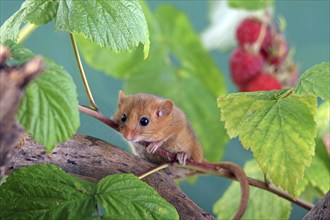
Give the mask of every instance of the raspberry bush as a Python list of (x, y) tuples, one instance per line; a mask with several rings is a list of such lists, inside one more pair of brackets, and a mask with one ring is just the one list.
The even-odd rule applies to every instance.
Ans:
[[(217, 162), (221, 160), (225, 149), (233, 152), (227, 144), (229, 138), (238, 137), (243, 148), (253, 153), (253, 158), (245, 164), (244, 169), (250, 178), (258, 179), (264, 186), (277, 191), (270, 193), (251, 186), (251, 198), (243, 218), (250, 219), (262, 218), (289, 219), (292, 202), (307, 209), (312, 207), (311, 203), (325, 195), (329, 189), (329, 173), (328, 158), (324, 141), (329, 130), (330, 62), (324, 62), (310, 68), (298, 78), (298, 67), (288, 56), (290, 48), (285, 37), (271, 19), (265, 21), (252, 17), (245, 20), (238, 26), (236, 36), (238, 43), (229, 62), (233, 81), (241, 92), (227, 95), (224, 77), (209, 52), (205, 50), (191, 24), (183, 12), (171, 6), (161, 6), (154, 13), (145, 2), (136, 0), (100, 1), (69, 0), (57, 1), (29, 0), (0, 27), (0, 42), (10, 49), (14, 63), (23, 63), (34, 54), (28, 49), (30, 44), (22, 45), (20, 26), (24, 23), (36, 24), (39, 29), (52, 20), (56, 30), (70, 32), (77, 40), (81, 54), (91, 67), (122, 81), (124, 89), (132, 93), (145, 92), (173, 99), (185, 112), (203, 146), (204, 155), (207, 160)], [(156, 219), (163, 218), (179, 219), (177, 211), (146, 186), (130, 175), (109, 176), (96, 184), (84, 182), (65, 173), (56, 167), (47, 165), (36, 167), (27, 167), (10, 175), (5, 183), (0, 183), (0, 218), (38, 218), (40, 207), (52, 217), (46, 219), (58, 219), (57, 214), (75, 219), (94, 218), (129, 218), (134, 215), (139, 219), (149, 218), (148, 213)], [(54, 134), (73, 134), (77, 130), (69, 131), (79, 123), (70, 114), (71, 109), (78, 117), (77, 98), (75, 84), (61, 66), (47, 58), (47, 71), (27, 91), (18, 119), (29, 133), (50, 151), (55, 147), (55, 143), (67, 140), (62, 136)], [(240, 189), (234, 182), (212, 208), (217, 219), (232, 219), (240, 199)], [(125, 205), (137, 198), (134, 208), (127, 211), (127, 206), (119, 206), (124, 200), (115, 201), (108, 197), (119, 190), (111, 185), (117, 177), (121, 179), (120, 192), (126, 195)], [(264, 1), (227, 0), (232, 7), (248, 6), (247, 10), (264, 8)], [(73, 52), (56, 39), (61, 54), (69, 55)], [(206, 182), (199, 182), (213, 194), (219, 194)], [(67, 199), (61, 207), (57, 206), (58, 198)], [(106, 108), (116, 107), (116, 101), (111, 102)], [(58, 113), (52, 118), (44, 112)], [(211, 201), (203, 191), (198, 199), (205, 197)], [(43, 47), (51, 45), (51, 40), (46, 44), (37, 43)], [(110, 83), (104, 83), (109, 88), (117, 89)], [(119, 55), (113, 51), (130, 51)], [(318, 109), (320, 99), (326, 100)], [(84, 210), (79, 210), (79, 204), (84, 204)], [(102, 96), (108, 97), (108, 93), (103, 91)], [(139, 193), (145, 199), (139, 200)], [(247, 155), (237, 155), (240, 159)], [(220, 112), (222, 122), (218, 121)], [(105, 209), (103, 214), (98, 208)], [(259, 90), (277, 90), (255, 92)], [(115, 140), (110, 137), (111, 144)], [(116, 215), (117, 210), (122, 216)], [(257, 2), (251, 6), (250, 2)], [(106, 193), (99, 189), (106, 189)]]
[(235, 84), (241, 92), (250, 92), (262, 90), (275, 90), (294, 85), (296, 83), (298, 72), (297, 67), (288, 55), (289, 47), (284, 34), (280, 32), (274, 21), (270, 19), (262, 20), (256, 17), (248, 17), (241, 22), (237, 28), (236, 33), (236, 37), (238, 48), (234, 49), (229, 61), (231, 77)]

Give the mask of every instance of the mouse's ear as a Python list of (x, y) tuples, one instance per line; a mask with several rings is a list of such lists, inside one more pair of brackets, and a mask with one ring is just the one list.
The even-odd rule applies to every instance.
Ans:
[(170, 114), (172, 110), (174, 105), (173, 101), (172, 101), (168, 99), (164, 100), (160, 103), (160, 106), (157, 112), (156, 113), (158, 117), (162, 117), (163, 116), (168, 115)]
[(121, 90), (119, 91), (118, 100), (118, 107), (121, 103), (122, 105), (123, 99), (125, 96), (124, 92)]

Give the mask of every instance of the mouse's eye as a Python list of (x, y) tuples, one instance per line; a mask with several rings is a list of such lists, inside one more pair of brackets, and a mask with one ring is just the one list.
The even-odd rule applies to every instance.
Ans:
[(121, 117), (121, 122), (125, 122), (127, 119), (126, 113), (125, 115), (124, 113)]
[(141, 126), (147, 126), (149, 123), (149, 119), (147, 117), (143, 117), (139, 120), (141, 121), (139, 122)]

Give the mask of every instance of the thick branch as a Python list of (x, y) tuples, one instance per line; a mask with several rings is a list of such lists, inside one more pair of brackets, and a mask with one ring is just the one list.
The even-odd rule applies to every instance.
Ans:
[(14, 146), (18, 144), (20, 137), (22, 133), (22, 129), (16, 122), (16, 114), (21, 100), (23, 96), (23, 92), (28, 83), (41, 73), (44, 67), (42, 60), (39, 56), (31, 60), (22, 66), (10, 67), (7, 66), (6, 62), (10, 57), (10, 53), (8, 49), (0, 44), (0, 180), (7, 164), (10, 160)]
[[(312, 209), (313, 205), (301, 199), (294, 199), (287, 193), (274, 187), (269, 184), (255, 179), (249, 178), (249, 185), (271, 192), (283, 198), (304, 208), (308, 210)], [(205, 173), (212, 173), (216, 175), (219, 175), (223, 177), (238, 181), (236, 177), (232, 173), (227, 170), (223, 169), (219, 169), (216, 164), (208, 163), (202, 162), (204, 163), (199, 163), (191, 160), (187, 160), (186, 164), (189, 168), (201, 171)], [(97, 119), (106, 124), (118, 132), (118, 127), (115, 122), (110, 119), (106, 117), (101, 113), (99, 112), (83, 106), (79, 106), (79, 110), (84, 113), (89, 115)], [(161, 148), (157, 148), (157, 153), (170, 161), (175, 161), (177, 156)]]
[[(67, 172), (71, 173), (80, 177), (90, 180), (98, 181), (108, 175), (119, 173), (132, 173), (138, 176), (157, 166), (139, 158), (121, 149), (96, 138), (80, 135), (75, 135), (68, 141), (62, 144), (58, 144), (54, 151), (47, 156), (42, 146), (27, 136), (25, 144), (21, 149), (17, 149), (17, 154), (13, 156), (12, 161), (9, 165), (7, 172), (10, 173), (22, 166), (37, 164), (54, 164), (59, 166)], [(164, 198), (176, 208), (179, 214), (181, 219), (216, 219), (207, 213), (199, 207), (188, 197), (182, 191), (168, 175), (161, 171), (143, 178), (143, 180), (153, 187)]]
[(309, 220), (320, 219), (329, 220), (330, 218), (330, 191), (328, 191), (328, 193), (321, 199), (317, 202), (313, 209), (304, 216), (303, 220)]

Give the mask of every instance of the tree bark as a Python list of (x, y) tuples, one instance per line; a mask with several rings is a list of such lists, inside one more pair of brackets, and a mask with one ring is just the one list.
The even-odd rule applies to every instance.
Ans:
[(317, 202), (313, 209), (312, 209), (304, 216), (303, 220), (330, 220), (330, 191), (328, 191), (328, 193), (321, 199)]
[[(40, 144), (37, 143), (29, 137), (26, 136), (25, 145), (19, 149), (17, 148), (15, 154), (12, 158), (7, 170), (7, 175), (22, 166), (37, 164), (54, 164), (59, 166), (65, 171), (88, 180), (97, 181), (108, 175), (119, 173), (132, 173), (138, 176), (155, 167), (155, 165), (139, 158), (119, 148), (94, 137), (79, 135), (75, 135), (68, 141), (62, 144), (58, 144), (54, 151), (48, 155)], [(157, 190), (159, 194), (176, 208), (180, 216), (180, 219), (216, 219), (207, 213), (193, 202), (175, 183), (168, 175), (161, 171), (150, 175), (143, 179), (143, 180)]]
[(1, 45), (0, 46), (0, 180), (10, 159), (15, 145), (17, 145), (24, 130), (15, 121), (18, 108), (23, 96), (23, 92), (29, 82), (42, 72), (44, 67), (41, 57), (37, 57), (31, 60), (24, 65), (20, 66), (8, 67), (5, 62), (10, 58), (11, 54), (7, 48)]

